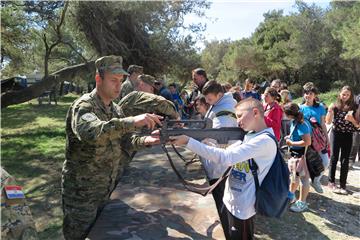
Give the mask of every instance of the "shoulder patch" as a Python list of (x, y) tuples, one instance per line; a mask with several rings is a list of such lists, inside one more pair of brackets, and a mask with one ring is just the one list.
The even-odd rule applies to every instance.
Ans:
[(85, 121), (90, 122), (95, 121), (97, 118), (95, 114), (91, 113), (87, 113), (83, 115), (82, 114), (81, 119), (83, 119)]

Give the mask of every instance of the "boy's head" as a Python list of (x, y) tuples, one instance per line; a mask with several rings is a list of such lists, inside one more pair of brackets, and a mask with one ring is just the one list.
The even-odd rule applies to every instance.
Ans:
[(262, 103), (258, 100), (253, 98), (246, 98), (238, 103), (235, 107), (238, 125), (243, 129), (246, 131), (258, 130), (259, 126), (260, 126), (265, 123), (264, 122), (264, 111)]
[(210, 104), (210, 105), (214, 105), (215, 103), (219, 101), (224, 94), (224, 90), (222, 86), (220, 84), (213, 80), (209, 81), (203, 86), (202, 93), (205, 97), (206, 99), (206, 102)]
[(248, 78), (245, 80), (245, 84), (244, 88), (247, 92), (248, 91), (252, 90), (254, 84), (254, 80), (250, 78)]

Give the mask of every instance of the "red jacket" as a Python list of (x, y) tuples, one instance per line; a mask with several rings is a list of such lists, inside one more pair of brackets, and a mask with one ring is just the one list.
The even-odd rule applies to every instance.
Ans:
[(283, 113), (282, 109), (277, 102), (274, 102), (271, 107), (269, 104), (264, 105), (265, 117), (265, 122), (268, 127), (272, 127), (276, 137), (278, 141), (280, 140), (281, 122)]

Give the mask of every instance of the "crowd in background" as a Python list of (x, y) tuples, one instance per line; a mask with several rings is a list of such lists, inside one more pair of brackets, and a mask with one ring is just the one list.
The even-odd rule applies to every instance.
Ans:
[[(340, 90), (336, 102), (327, 107), (318, 96), (319, 92), (317, 87), (310, 81), (303, 86), (303, 96), (301, 104), (292, 103), (292, 94), (287, 88), (287, 84), (279, 79), (275, 79), (269, 83), (265, 82), (260, 85), (250, 78), (246, 79), (242, 88), (240, 83), (234, 86), (229, 83), (221, 84), (214, 80), (208, 80), (205, 69), (197, 68), (192, 71), (193, 88), (190, 94), (187, 90), (181, 90), (177, 84), (173, 83), (166, 86), (164, 82), (149, 75), (144, 75), (141, 70), (135, 77), (138, 81), (133, 82), (134, 90), (159, 94), (173, 103), (181, 119), (197, 119), (210, 118), (213, 122), (213, 128), (242, 126), (239, 125), (239, 118), (236, 114), (235, 108), (247, 99), (256, 99), (249, 103), (262, 106), (263, 116), (266, 127), (272, 130), (280, 149), (287, 149), (288, 165), (290, 172), (289, 198), (291, 203), (290, 210), (294, 212), (302, 212), (308, 209), (308, 196), (311, 186), (318, 193), (323, 193), (322, 183), (328, 183), (328, 189), (338, 194), (349, 195), (346, 185), (349, 166), (352, 168), (359, 153), (360, 127), (360, 94), (355, 96), (350, 86), (345, 86)], [(227, 240), (232, 239), (230, 222), (239, 221), (239, 226), (244, 227), (244, 234), (253, 235), (253, 225), (252, 218), (238, 216), (234, 213), (224, 213), (223, 207), (225, 180), (213, 190), (213, 195)], [(221, 176), (224, 170), (206, 159), (201, 159), (210, 184), (217, 181)], [(340, 183), (336, 186), (335, 175), (338, 160), (340, 164)], [(327, 181), (323, 178), (323, 174), (328, 171)], [(359, 197), (359, 193), (353, 193), (353, 197)], [(226, 148), (231, 145), (225, 145), (219, 147)], [(145, 88), (144, 83), (150, 86)]]
[[(244, 99), (251, 97), (260, 100), (264, 106), (266, 124), (273, 129), (280, 146), (288, 146), (292, 156), (300, 156), (304, 148), (303, 139), (310, 137), (312, 130), (310, 122), (313, 118), (328, 134), (328, 148), (319, 153), (323, 162), (324, 168), (329, 171), (329, 182), (328, 186), (333, 192), (341, 194), (348, 194), (346, 187), (346, 181), (348, 170), (353, 167), (357, 155), (359, 151), (360, 136), (358, 126), (360, 112), (359, 109), (360, 95), (355, 96), (350, 87), (344, 86), (339, 93), (337, 101), (328, 107), (318, 97), (319, 92), (316, 86), (310, 82), (304, 85), (303, 90), (303, 102), (299, 105), (292, 103), (292, 93), (287, 89), (287, 84), (279, 79), (273, 80), (270, 84), (266, 82), (260, 85), (256, 83), (253, 79), (249, 78), (245, 80), (243, 88), (238, 84), (234, 86), (229, 83), (222, 84), (224, 93), (230, 93), (235, 101), (239, 102)], [(212, 106), (201, 93), (204, 85), (208, 80), (204, 69), (198, 68), (193, 71), (194, 90), (190, 94), (185, 90), (179, 91), (178, 86), (174, 83), (169, 84), (167, 88), (170, 94), (160, 94), (174, 103), (182, 119), (200, 119), (205, 117)], [(300, 199), (292, 209), (296, 211), (302, 211), (306, 209), (306, 199), (310, 184), (319, 193), (323, 192), (321, 182), (322, 174), (309, 182), (302, 177), (302, 187)], [(341, 164), (340, 186), (335, 186), (335, 177), (336, 165), (339, 160)], [(297, 146), (297, 142), (301, 142), (301, 146)], [(294, 132), (295, 124), (297, 128)], [(300, 152), (296, 154), (293, 152)]]

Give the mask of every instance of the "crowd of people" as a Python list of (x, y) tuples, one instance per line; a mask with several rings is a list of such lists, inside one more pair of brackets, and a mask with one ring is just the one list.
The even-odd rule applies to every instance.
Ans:
[[(335, 193), (345, 195), (349, 194), (346, 188), (347, 176), (349, 169), (349, 160), (353, 164), (355, 159), (359, 152), (360, 110), (360, 94), (356, 97), (349, 86), (344, 86), (338, 94), (337, 101), (328, 107), (318, 99), (319, 90), (311, 81), (303, 85), (303, 102), (299, 105), (292, 102), (292, 96), (285, 83), (278, 79), (272, 81), (270, 85), (261, 93), (252, 79), (246, 79), (243, 91), (240, 86), (222, 85), (213, 80), (208, 80), (204, 69), (193, 69), (192, 76), (196, 87), (191, 93), (190, 97), (182, 102), (188, 109), (185, 116), (192, 118), (211, 118), (214, 123), (214, 128), (238, 125), (248, 132), (243, 142), (224, 146), (215, 145), (208, 142), (204, 144), (185, 136), (174, 138), (174, 144), (183, 145), (199, 155), (207, 174), (210, 184), (218, 179), (228, 166), (236, 166), (225, 183), (219, 184), (213, 194), (224, 231), (226, 239), (253, 239), (253, 230), (254, 200), (250, 197), (254, 186), (245, 185), (253, 181), (246, 160), (253, 158), (260, 167), (260, 176), (266, 175), (269, 165), (261, 165), (263, 158), (267, 159), (269, 164), (274, 157), (270, 140), (260, 134), (268, 131), (274, 135), (278, 142), (278, 147), (287, 146), (291, 157), (288, 162), (291, 173), (289, 190), (290, 210), (294, 212), (302, 212), (308, 209), (307, 197), (311, 186), (318, 193), (323, 193), (322, 180), (324, 172), (328, 170), (328, 188)], [(311, 176), (306, 159), (308, 153), (317, 140), (318, 131), (325, 133), (323, 141), (327, 143), (315, 151), (323, 170), (315, 176)], [(336, 165), (339, 160), (341, 165), (339, 186), (335, 184)], [(252, 109), (252, 117), (245, 111)], [(260, 154), (267, 152), (266, 158)], [(353, 193), (354, 197), (359, 197), (358, 193)], [(328, 136), (328, 128), (332, 130)], [(298, 189), (300, 194), (295, 194)], [(231, 121), (237, 119), (235, 123)]]
[[(176, 145), (184, 145), (199, 156), (210, 183), (216, 182), (229, 166), (233, 166), (230, 175), (221, 182), (213, 191), (213, 195), (226, 239), (253, 239), (254, 234), (255, 196), (254, 179), (249, 166), (249, 159), (253, 159), (258, 167), (258, 178), (261, 185), (273, 162), (279, 146), (288, 146), (294, 161), (289, 161), (289, 167), (292, 171), (289, 197), (292, 203), (290, 209), (295, 212), (301, 212), (307, 210), (307, 197), (311, 185), (319, 193), (323, 192), (320, 180), (325, 170), (329, 169), (329, 186), (336, 193), (347, 194), (346, 180), (349, 169), (349, 159), (353, 159), (359, 151), (359, 107), (354, 102), (354, 96), (350, 88), (346, 86), (340, 92), (337, 102), (327, 108), (317, 100), (318, 89), (310, 82), (304, 85), (304, 102), (299, 106), (292, 102), (292, 96), (285, 83), (277, 79), (267, 86), (263, 86), (264, 90), (250, 78), (245, 80), (244, 89), (230, 84), (221, 84), (214, 80), (208, 80), (205, 69), (197, 68), (192, 71), (193, 89), (190, 94), (173, 83), (166, 86), (165, 81), (144, 73), (143, 67), (131, 64), (125, 72), (121, 56), (106, 56), (96, 60), (96, 87), (91, 93), (83, 95), (70, 106), (66, 119), (66, 157), (62, 173), (62, 194), (64, 218), (63, 229), (65, 239), (84, 239), (94, 223), (120, 178), (125, 166), (138, 149), (161, 143), (158, 135), (140, 136), (133, 133), (136, 128), (145, 127), (152, 129), (157, 125), (161, 125), (162, 115), (175, 119), (194, 119), (211, 118), (214, 128), (239, 126), (247, 132), (243, 141), (237, 141), (222, 145), (210, 140), (202, 143), (185, 136), (172, 137), (170, 141)], [(327, 132), (325, 123), (333, 123), (331, 143), (326, 134), (326, 140), (329, 144), (318, 152), (324, 171), (319, 175), (311, 178), (303, 157), (312, 143), (314, 131), (311, 124), (314, 120), (323, 131)], [(335, 186), (335, 168), (340, 155), (341, 164), (340, 187)], [(300, 194), (298, 200), (295, 193), (300, 185)]]

